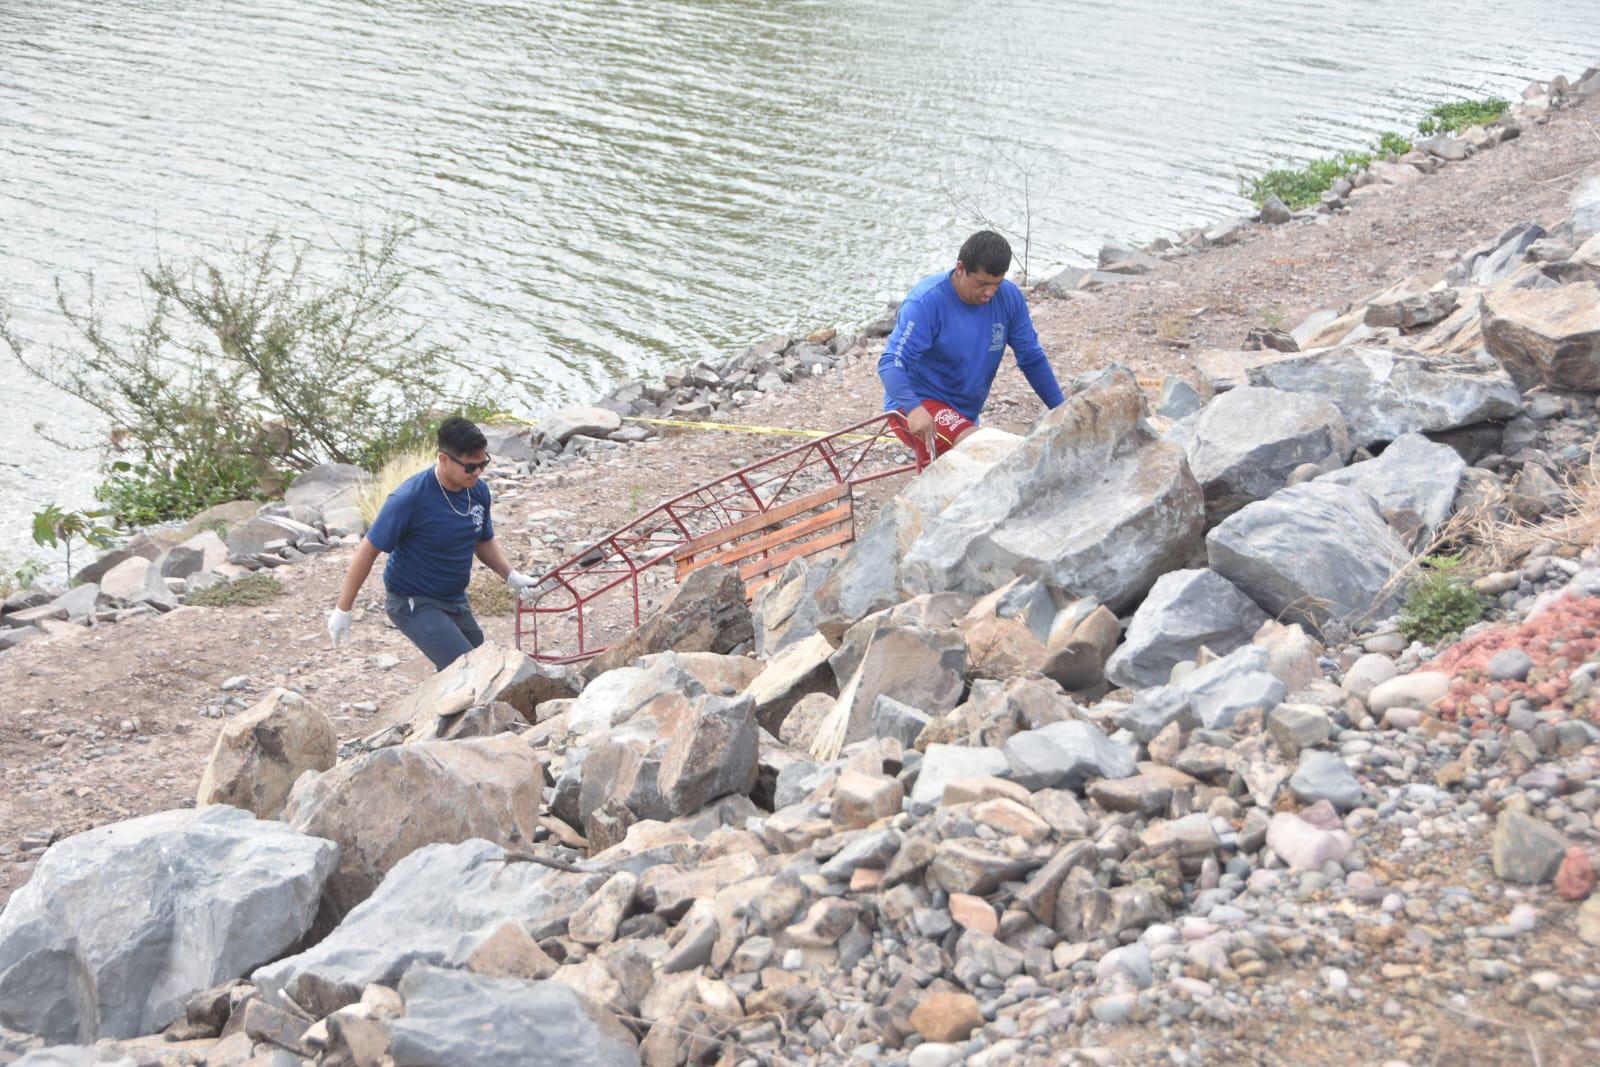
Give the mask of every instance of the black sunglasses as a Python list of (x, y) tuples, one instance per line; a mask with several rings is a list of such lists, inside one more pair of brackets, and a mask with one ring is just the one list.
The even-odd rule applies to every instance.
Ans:
[(493, 458), (486, 454), (483, 461), (475, 463), (467, 463), (447, 452), (440, 451), (442, 454), (458, 465), (466, 473), (471, 474), (486, 470)]

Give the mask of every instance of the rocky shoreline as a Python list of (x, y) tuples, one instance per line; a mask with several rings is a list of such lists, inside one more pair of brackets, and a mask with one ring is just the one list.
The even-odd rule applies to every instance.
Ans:
[[(1600, 848), (1599, 547), (1586, 519), (1598, 493), (1584, 469), (1600, 435), (1600, 174), (1574, 181), (1562, 219), (1522, 222), (1359, 301), (1171, 368), (1152, 403), (1133, 372), (1115, 365), (1072, 380), (1068, 402), (1021, 436), (990, 428), (886, 502), (843, 558), (794, 564), (747, 609), (735, 575), (701, 570), (663, 608), (675, 640), (590, 679), (491, 644), (358, 719), (320, 706), (339, 666), (287, 671), (217, 733), (195, 804), (24, 846), (41, 857), (0, 918), (0, 1063), (350, 1064), (515, 1063), (553, 1039), (591, 1063), (1194, 1063), (1328, 1059), (1574, 1063), (1600, 1056), (1600, 897), (1592, 896)], [(832, 339), (784, 343), (610, 398), (604, 415), (576, 413), (497, 473), (533, 551), (549, 562), (585, 535), (525, 500), (588, 454), (592, 480), (629, 461), (600, 443), (623, 412), (692, 419), (770, 403), (781, 380), (839, 371), (836, 396), (871, 374), (868, 347)], [(196, 609), (154, 602), (197, 576), (296, 564), (309, 594), (337, 573), (350, 483), (328, 470), (232, 531), (106, 566), (132, 593), (79, 614), (147, 607), (106, 640), (194, 626)], [(1397, 631), (1405, 581), (1441, 534), (1484, 548), (1489, 619), (1447, 646), (1405, 640)], [(40, 635), (4, 655), (36, 663), (87, 632), (53, 599), (6, 611)], [(1595, 71), (1568, 87), (1546, 82), (1512, 119), (1532, 126), (1563, 110), (1593, 131)], [(1066, 301), (1127, 284), (1076, 275)], [(1182, 269), (1110, 252), (1102, 266)]]

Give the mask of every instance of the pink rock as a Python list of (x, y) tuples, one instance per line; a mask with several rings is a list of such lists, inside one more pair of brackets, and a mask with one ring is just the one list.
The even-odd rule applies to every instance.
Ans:
[(1568, 848), (1556, 876), (1554, 884), (1557, 893), (1563, 900), (1578, 901), (1588, 896), (1595, 887), (1597, 877), (1595, 869), (1584, 848), (1575, 845)]
[(1291, 869), (1318, 870), (1329, 860), (1341, 861), (1354, 845), (1351, 839), (1343, 830), (1326, 830), (1290, 812), (1278, 812), (1272, 817), (1267, 830), (1267, 844)]
[(1301, 819), (1322, 830), (1337, 830), (1342, 828), (1342, 819), (1329, 800), (1320, 800), (1297, 813)]

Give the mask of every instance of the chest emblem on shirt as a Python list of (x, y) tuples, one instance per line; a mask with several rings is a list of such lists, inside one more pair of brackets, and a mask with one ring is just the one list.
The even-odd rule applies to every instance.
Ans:
[(481, 532), (484, 524), (485, 516), (485, 510), (482, 504), (474, 503), (470, 509), (470, 514), (476, 531)]
[(992, 324), (991, 331), (991, 338), (989, 349), (992, 352), (1001, 351), (1005, 348), (1006, 333), (1005, 324), (998, 322)]

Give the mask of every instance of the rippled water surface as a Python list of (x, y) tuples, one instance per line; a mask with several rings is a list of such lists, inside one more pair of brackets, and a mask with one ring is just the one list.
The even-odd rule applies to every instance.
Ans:
[[(112, 312), (137, 313), (137, 268), (276, 229), (327, 247), (398, 212), (429, 224), (407, 253), (425, 276), (413, 310), (468, 354), (514, 365), (529, 387), (512, 405), (526, 411), (591, 396), (609, 381), (701, 355), (720, 355), (771, 332), (863, 317), (918, 276), (947, 262), (971, 223), (952, 198), (975, 198), (1005, 226), (1024, 217), (1020, 173), (1028, 173), (1036, 272), (1089, 257), (1104, 237), (1141, 239), (1241, 209), (1239, 175), (1269, 163), (1362, 144), (1381, 128), (1408, 129), (1431, 103), (1464, 96), (1516, 95), (1531, 76), (1573, 75), (1600, 58), (1600, 4), (1592, 0), (1348, 0), (1336, 9), (1306, 0), (916, 0), (671, 0), (544, 3), (108, 0), (0, 0), (0, 289), (27, 334), (59, 338), (51, 285), (93, 272)], [(19, 551), (27, 514), (50, 499), (83, 504), (93, 483), (93, 457), (67, 453), (31, 428), (42, 420), (53, 438), (94, 439), (97, 421), (30, 380), (0, 354), (0, 551)]]

